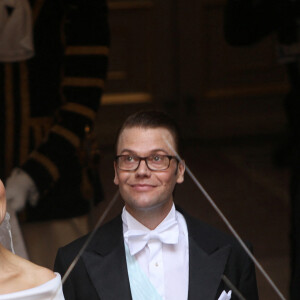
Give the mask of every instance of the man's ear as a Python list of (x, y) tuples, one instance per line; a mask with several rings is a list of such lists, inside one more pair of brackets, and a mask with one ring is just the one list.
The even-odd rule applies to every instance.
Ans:
[(0, 224), (1, 224), (5, 217), (6, 211), (6, 202), (5, 189), (3, 184), (1, 180), (0, 181)]
[(117, 165), (115, 161), (114, 164), (114, 170), (115, 174), (114, 177), (114, 181), (115, 185), (119, 185), (119, 180), (117, 170)]
[(185, 162), (186, 161), (182, 160), (178, 163), (177, 174), (177, 178), (176, 182), (178, 183), (182, 183), (184, 180), (185, 166)]

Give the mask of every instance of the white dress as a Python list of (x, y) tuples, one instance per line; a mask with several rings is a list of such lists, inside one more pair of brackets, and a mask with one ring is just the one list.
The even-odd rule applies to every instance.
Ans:
[(55, 300), (63, 300), (65, 299), (62, 291), (61, 278), (60, 274), (56, 273), (55, 272), (56, 277), (45, 283), (39, 286), (29, 289), (12, 293), (1, 295), (0, 296), (0, 300)]

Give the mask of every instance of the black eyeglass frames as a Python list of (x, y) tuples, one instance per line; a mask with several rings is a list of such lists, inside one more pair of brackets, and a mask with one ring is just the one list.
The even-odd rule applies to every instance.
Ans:
[(156, 171), (162, 171), (168, 169), (170, 165), (171, 160), (174, 159), (179, 160), (174, 156), (168, 155), (154, 154), (146, 157), (142, 157), (135, 155), (131, 154), (128, 154), (124, 155), (119, 155), (115, 157), (115, 160), (119, 169), (121, 170), (128, 171), (134, 171), (138, 169), (141, 161), (144, 160), (149, 170)]

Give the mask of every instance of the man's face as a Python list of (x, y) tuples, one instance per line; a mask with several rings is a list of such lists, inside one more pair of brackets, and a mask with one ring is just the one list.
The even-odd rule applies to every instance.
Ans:
[[(156, 209), (163, 211), (169, 211), (173, 202), (173, 198), (172, 194), (176, 183), (182, 183), (184, 179), (184, 163), (178, 163), (176, 159), (171, 159), (169, 168), (163, 171), (153, 171), (149, 170), (144, 160), (141, 161), (137, 171), (125, 171), (118, 169), (116, 162), (114, 166), (115, 172), (114, 183), (119, 186), (120, 193), (125, 202), (125, 205), (128, 212), (135, 217), (138, 212), (142, 210), (144, 211)], [(166, 139), (175, 150), (175, 144), (174, 139), (170, 131), (164, 128), (146, 128), (134, 127), (124, 129), (119, 138), (117, 148), (117, 155), (131, 154), (144, 157), (154, 154), (169, 155), (176, 155), (170, 148), (165, 141)]]

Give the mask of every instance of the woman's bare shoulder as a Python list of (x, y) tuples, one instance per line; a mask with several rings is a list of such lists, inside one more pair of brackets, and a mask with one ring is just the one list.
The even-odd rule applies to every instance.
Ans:
[(18, 256), (11, 253), (6, 256), (7, 260), (6, 268), (6, 272), (0, 276), (0, 282), (2, 283), (0, 289), (0, 294), (11, 293), (33, 288), (37, 287), (55, 278), (54, 272), (47, 268), (38, 265), (23, 258)]
[(27, 276), (30, 276), (34, 284), (38, 285), (37, 286), (42, 284), (54, 278), (55, 278), (55, 276), (54, 272), (47, 268), (36, 264), (20, 257), (16, 255), (16, 259), (19, 261), (21, 269), (23, 274)]

